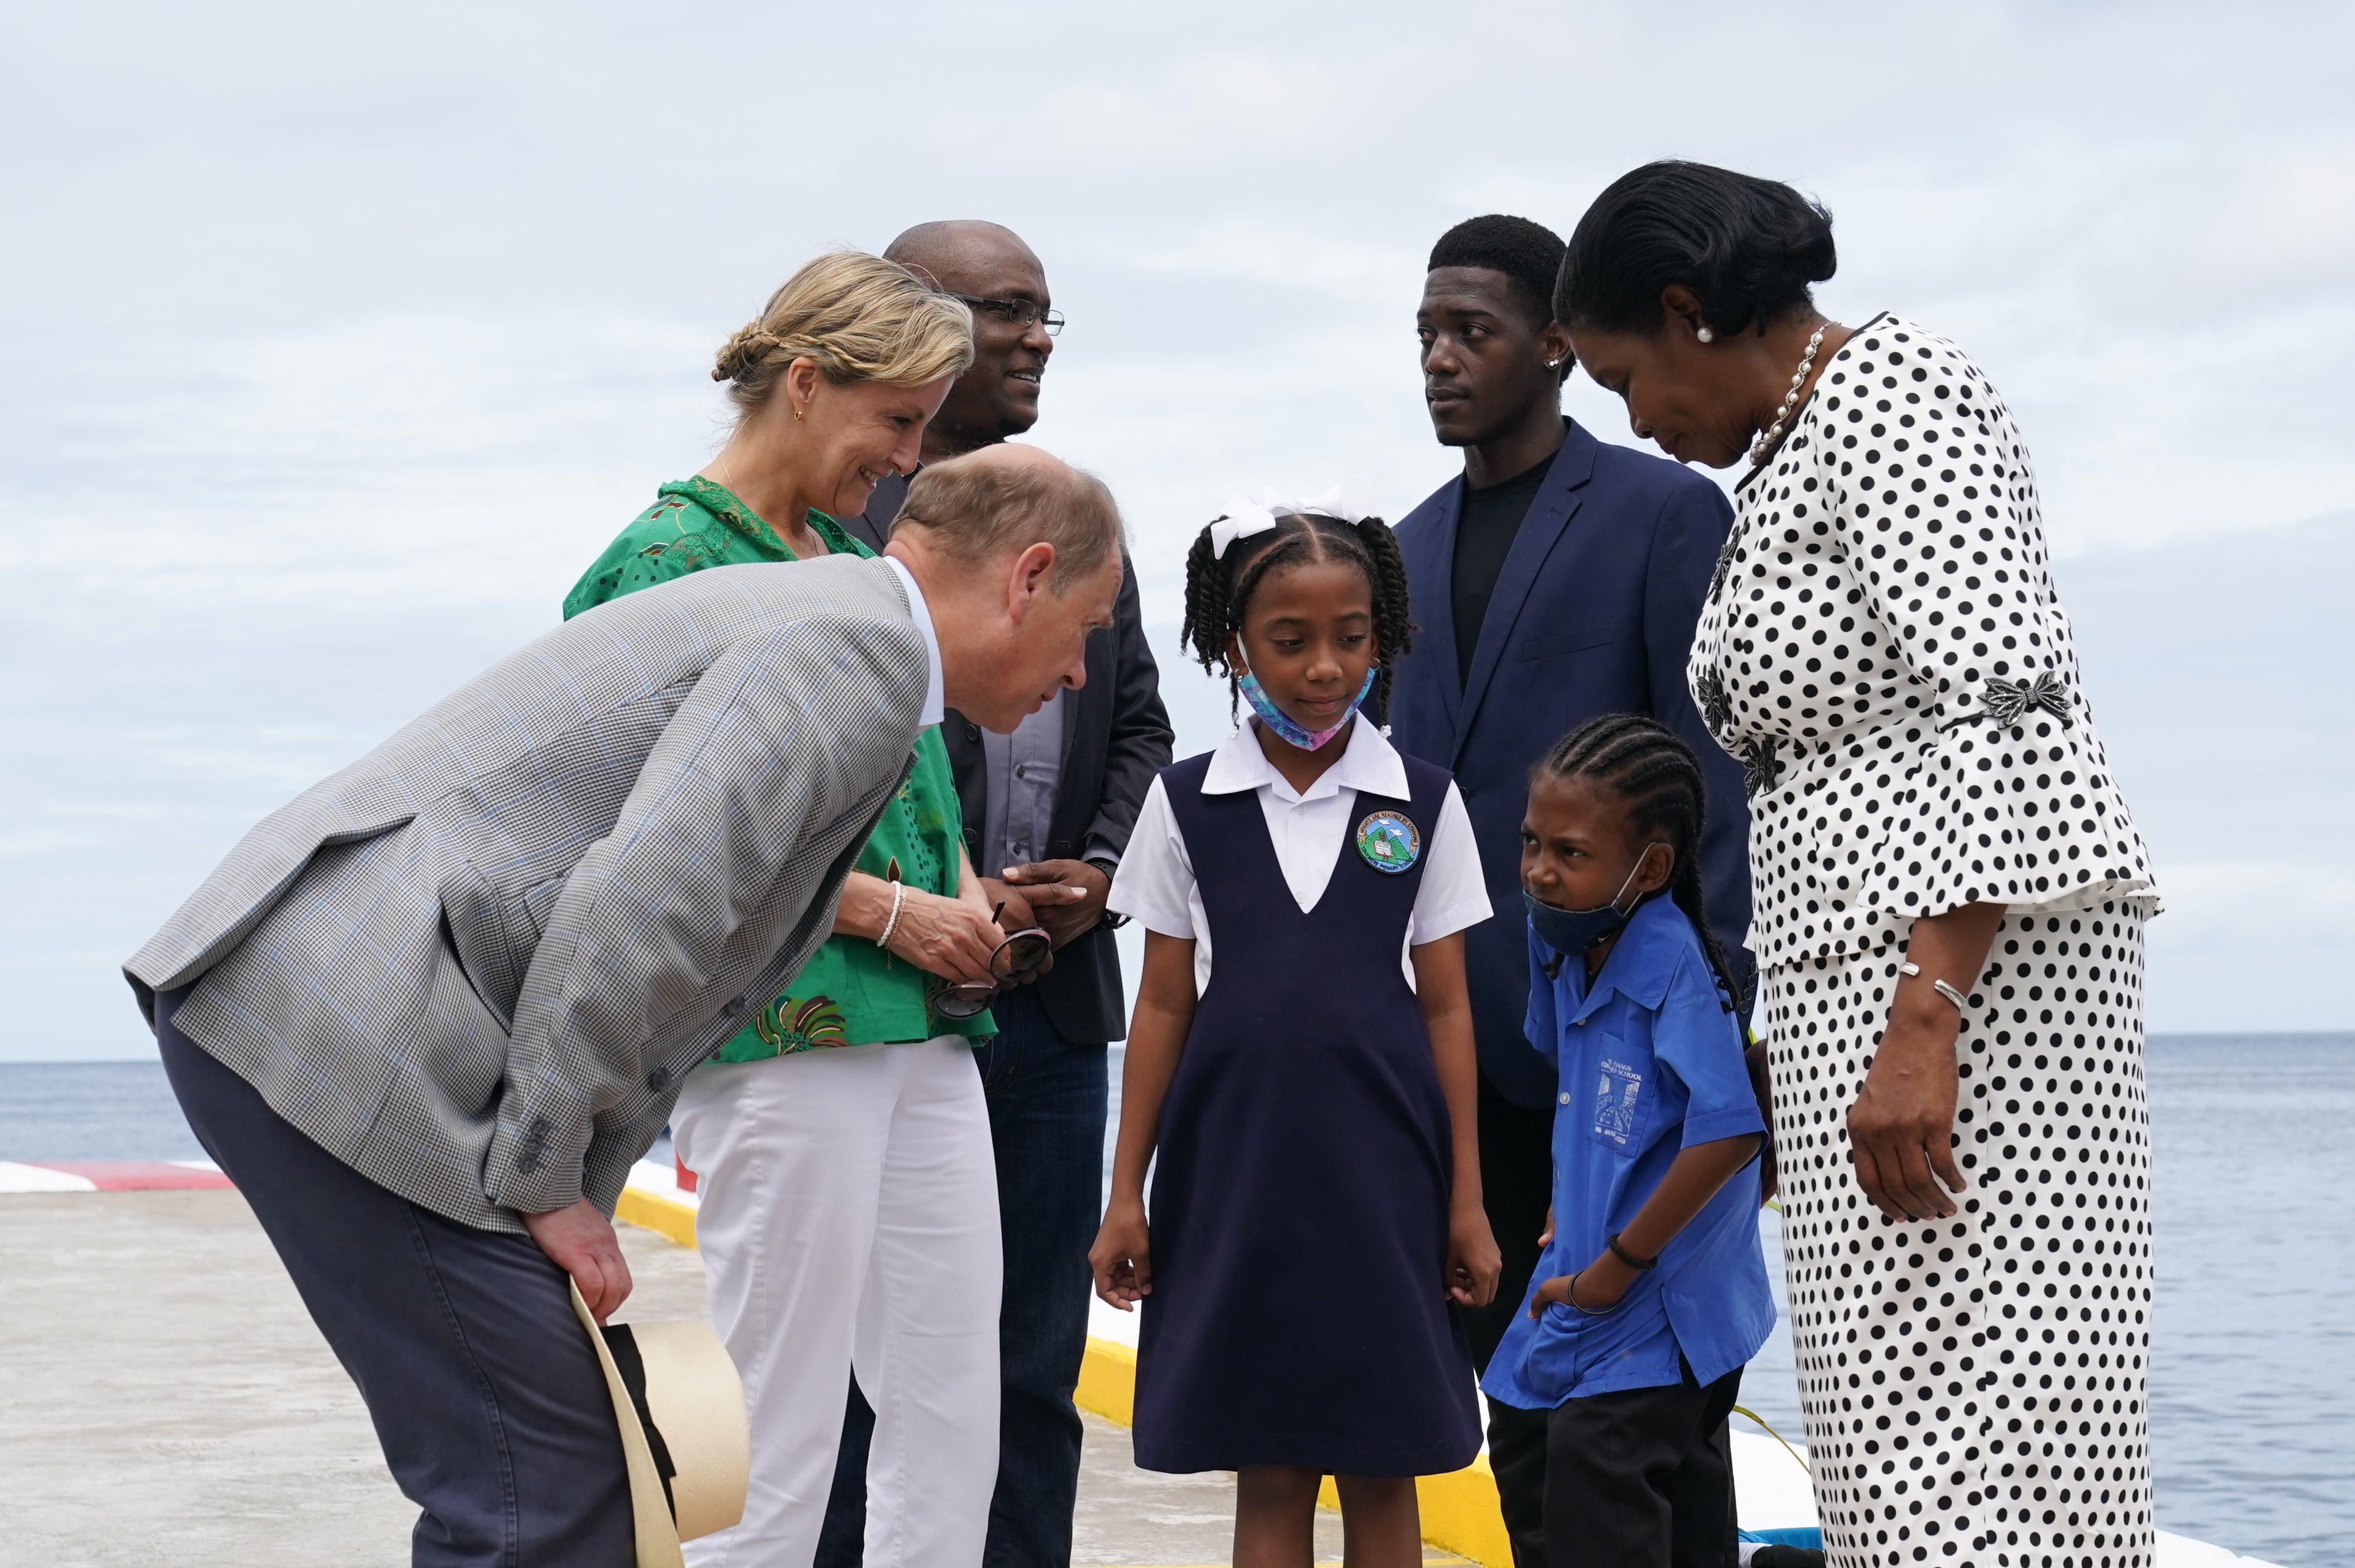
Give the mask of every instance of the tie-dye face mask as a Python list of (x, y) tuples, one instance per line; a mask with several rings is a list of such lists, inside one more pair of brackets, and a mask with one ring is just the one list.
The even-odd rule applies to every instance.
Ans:
[(1380, 673), (1379, 667), (1369, 669), (1365, 681), (1349, 705), (1332, 726), (1315, 732), (1305, 728), (1279, 709), (1251, 673), (1240, 676), (1238, 685), (1258, 718), (1288, 743), (1306, 750), (1317, 750), (1348, 727), (1358, 709), (1371, 693)]

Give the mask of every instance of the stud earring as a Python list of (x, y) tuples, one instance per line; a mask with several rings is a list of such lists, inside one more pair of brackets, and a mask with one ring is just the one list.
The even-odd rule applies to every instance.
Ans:
[(1561, 361), (1558, 359), (1549, 359), (1544, 362), (1547, 368), (1553, 369), (1560, 367)]
[(1711, 328), (1704, 324), (1699, 327), (1696, 334), (1697, 338), (1700, 343), (1706, 344), (1713, 342), (1715, 335)]

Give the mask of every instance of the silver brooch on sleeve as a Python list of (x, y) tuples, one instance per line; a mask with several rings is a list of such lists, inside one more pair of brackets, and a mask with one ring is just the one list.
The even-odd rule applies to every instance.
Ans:
[(2017, 682), (1992, 676), (1986, 681), (1980, 711), (1955, 723), (1966, 723), (1980, 719), (2006, 728), (2021, 725), (2030, 715), (2041, 711), (2056, 719), (2064, 729), (2073, 726), (2073, 716), (2069, 689), (2053, 672), (2047, 670), (2026, 681)]

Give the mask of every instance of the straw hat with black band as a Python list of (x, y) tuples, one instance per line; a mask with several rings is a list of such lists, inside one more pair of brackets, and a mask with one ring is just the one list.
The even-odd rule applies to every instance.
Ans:
[(575, 1287), (571, 1302), (596, 1351), (616, 1413), (629, 1477), (635, 1526), (637, 1568), (684, 1568), (680, 1543), (733, 1526), (742, 1516), (749, 1474), (749, 1428), (740, 1377), (730, 1355), (707, 1322), (687, 1320), (599, 1326)]

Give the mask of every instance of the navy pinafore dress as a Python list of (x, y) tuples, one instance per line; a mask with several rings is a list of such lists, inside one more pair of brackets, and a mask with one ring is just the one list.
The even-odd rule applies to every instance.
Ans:
[[(1453, 1154), (1449, 1116), (1420, 1008), (1400, 964), (1423, 866), (1378, 871), (1346, 833), (1331, 880), (1314, 909), (1301, 912), (1284, 878), (1255, 790), (1205, 796), (1208, 753), (1163, 770), (1163, 787), (1195, 873), (1213, 946), (1212, 971), (1163, 1107), (1149, 1208), (1153, 1289), (1143, 1304), (1134, 1434), (1138, 1466), (1172, 1473), (1277, 1464), (1375, 1478), (1444, 1473), (1470, 1464), (1480, 1446), (1474, 1374), (1463, 1333), (1444, 1297)], [(1399, 811), (1429, 846), (1450, 781), (1444, 770), (1405, 758), (1412, 800), (1359, 792), (1353, 815)]]

